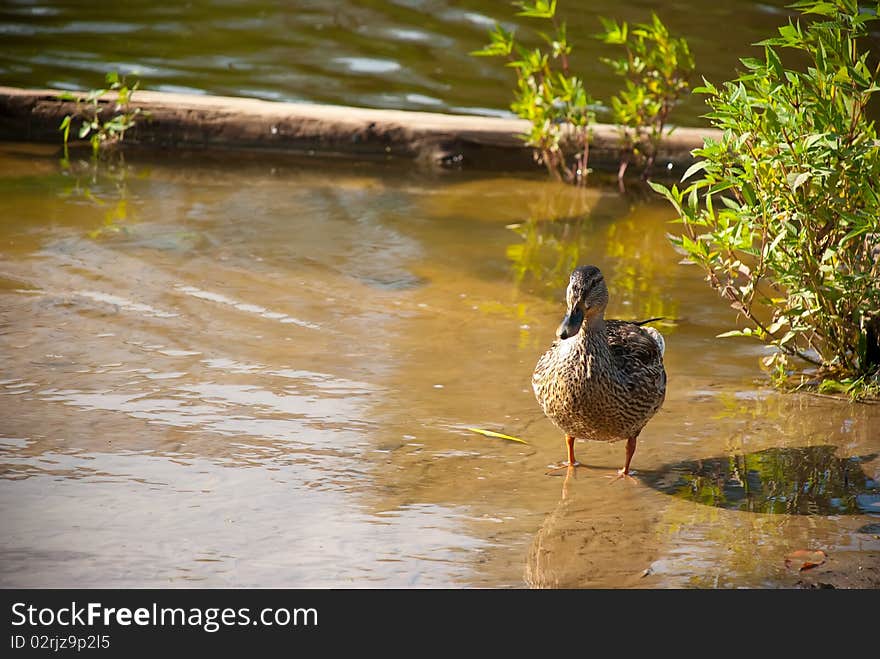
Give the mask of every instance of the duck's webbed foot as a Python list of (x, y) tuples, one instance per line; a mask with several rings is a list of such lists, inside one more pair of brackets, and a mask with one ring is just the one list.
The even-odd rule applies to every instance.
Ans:
[(572, 472), (582, 466), (575, 458), (574, 447), (575, 437), (572, 435), (566, 434), (565, 438), (567, 447), (568, 461), (557, 467), (551, 468), (550, 471), (546, 472), (547, 475), (563, 475)]
[(622, 468), (617, 471), (616, 476), (613, 476), (611, 481), (612, 483), (622, 479), (625, 479), (632, 482), (638, 482), (638, 480), (628, 471)]
[(544, 475), (559, 476), (564, 476), (572, 474), (577, 470), (586, 468), (583, 465), (576, 461), (573, 463), (565, 462), (555, 467), (551, 467)]

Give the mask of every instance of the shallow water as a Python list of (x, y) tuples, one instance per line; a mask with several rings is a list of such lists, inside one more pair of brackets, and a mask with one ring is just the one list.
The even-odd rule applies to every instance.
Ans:
[[(785, 567), (784, 555), (796, 549), (823, 549), (830, 560), (809, 573), (857, 587), (880, 577), (877, 499), (838, 514), (789, 515), (721, 508), (667, 493), (653, 485), (652, 474), (677, 479), (691, 466), (770, 450), (794, 452), (832, 446), (834, 459), (856, 459), (865, 478), (880, 480), (880, 407), (770, 391), (758, 364), (764, 349), (745, 340), (713, 338), (732, 323), (731, 313), (667, 244), (668, 207), (597, 186), (582, 191), (536, 178), (479, 177), (418, 171), (407, 164), (326, 162), (222, 156), (138, 157), (121, 166), (61, 168), (52, 148), (0, 144), (0, 586), (565, 587), (792, 586), (808, 578)], [(588, 466), (569, 479), (544, 474), (565, 456), (561, 434), (542, 416), (530, 390), (530, 372), (561, 319), (564, 286), (572, 263), (595, 263), (610, 281), (610, 317), (666, 316), (668, 390), (666, 404), (642, 434), (633, 464), (643, 480), (610, 482), (625, 453), (622, 445), (578, 444), (578, 457)], [(471, 426), (524, 438), (526, 445), (474, 434)]]
[[(546, 29), (540, 21), (516, 16), (513, 3), (484, 0), (299, 0), (283, 3), (247, 0), (216, 2), (157, 3), (138, 0), (112, 4), (77, 1), (11, 0), (0, 5), (0, 85), (92, 89), (102, 86), (106, 71), (137, 72), (144, 88), (162, 91), (221, 94), (276, 100), (320, 102), (345, 105), (507, 116), (515, 75), (497, 59), (470, 57), (468, 53), (485, 45), (495, 20), (516, 31), (528, 47), (540, 44), (535, 29)], [(559, 3), (559, 16), (566, 21), (573, 48), (572, 65), (597, 101), (606, 101), (621, 85), (598, 57), (618, 55), (592, 36), (601, 30), (599, 15), (636, 23), (649, 20), (655, 10), (671, 30), (688, 38), (697, 63), (697, 82), (702, 74), (715, 83), (732, 78), (740, 57), (761, 55), (751, 44), (774, 35), (777, 26), (787, 23), (789, 0), (722, 0), (667, 3), (654, 0), (626, 3), (601, 0), (585, 3), (568, 0)], [(683, 125), (699, 125), (706, 109), (700, 96), (687, 99), (672, 120)]]

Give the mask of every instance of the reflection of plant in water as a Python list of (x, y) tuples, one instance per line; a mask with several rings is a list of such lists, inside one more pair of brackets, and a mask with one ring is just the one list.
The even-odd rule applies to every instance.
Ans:
[(521, 302), (513, 304), (494, 301), (479, 301), (473, 307), (486, 315), (495, 315), (514, 320), (520, 325), (518, 344), (518, 349), (524, 349), (530, 346), (532, 338), (529, 331), (529, 324), (531, 320), (528, 306)]
[(522, 283), (528, 278), (541, 283), (547, 290), (556, 292), (566, 286), (570, 272), (582, 262), (581, 252), (586, 248), (582, 237), (585, 232), (585, 225), (590, 221), (588, 217), (571, 220), (541, 221), (531, 218), (524, 223), (511, 225), (511, 229), (521, 236), (523, 242), (507, 246), (506, 254), (512, 263), (515, 280), (518, 285)]
[(542, 284), (549, 295), (556, 295), (561, 285), (564, 289), (572, 269), (580, 264), (582, 245), (581, 235), (589, 219), (591, 206), (595, 203), (596, 196), (584, 190), (565, 186), (547, 185), (528, 205), (526, 221), (508, 226), (523, 238), (522, 242), (507, 246), (507, 257), (511, 260), (516, 284), (520, 285), (527, 280)]
[(71, 184), (61, 193), (64, 197), (83, 200), (94, 206), (103, 210), (103, 219), (101, 225), (88, 233), (90, 238), (97, 238), (126, 231), (125, 223), (130, 219), (128, 181), (129, 169), (120, 153), (116, 157), (101, 161), (94, 158), (88, 161), (62, 161), (63, 172), (71, 178)]
[[(575, 267), (588, 263), (598, 264), (605, 271), (615, 314), (642, 319), (652, 317), (676, 318), (679, 303), (664, 293), (660, 280), (663, 270), (671, 264), (655, 246), (665, 244), (665, 233), (661, 223), (647, 221), (637, 206), (635, 212), (609, 223), (598, 224), (589, 208), (568, 214), (549, 214), (543, 206), (546, 201), (539, 200), (530, 206), (528, 221), (510, 226), (521, 238), (521, 242), (507, 246), (507, 256), (511, 263), (516, 285), (539, 285), (542, 295), (555, 300), (566, 286), (571, 272)], [(566, 218), (551, 220), (537, 219), (547, 217)]]
[(606, 231), (605, 244), (605, 255), (611, 263), (610, 274), (608, 281), (611, 299), (620, 301), (628, 306), (629, 314), (638, 319), (661, 317), (671, 321), (678, 316), (678, 300), (667, 295), (659, 282), (664, 271), (670, 264), (669, 259), (657, 258), (656, 246), (665, 236), (661, 224), (644, 222), (636, 212), (609, 225)]
[[(84, 98), (70, 93), (62, 94), (61, 99), (76, 101), (75, 112), (64, 117), (59, 127), (63, 138), (63, 156), (61, 163), (64, 173), (72, 177), (73, 184), (64, 191), (64, 196), (83, 199), (104, 210), (104, 218), (101, 226), (89, 232), (89, 237), (96, 238), (123, 231), (125, 222), (129, 219), (128, 189), (127, 182), (128, 170), (121, 152), (107, 150), (123, 141), (126, 132), (135, 125), (136, 119), (141, 113), (141, 109), (130, 107), (132, 96), (139, 86), (137, 81), (130, 85), (124, 77), (112, 71), (105, 76), (107, 87), (90, 91)], [(70, 132), (76, 119), (80, 124), (77, 135), (79, 139), (88, 138), (91, 146), (92, 156), (89, 162), (83, 160), (71, 161), (69, 152)], [(112, 103), (103, 99), (108, 92), (115, 92), (115, 98)]]
[(774, 448), (754, 453), (741, 454), (673, 465), (672, 472), (680, 472), (680, 478), (670, 486), (661, 485), (658, 479), (653, 484), (663, 491), (686, 500), (717, 507), (765, 514), (818, 515), (857, 514), (863, 511), (859, 497), (873, 497), (880, 494), (876, 484), (865, 475), (860, 466), (860, 458), (843, 459), (835, 457), (835, 446), (817, 446), (816, 447)]
[(809, 546), (809, 532), (802, 522), (808, 518), (783, 515), (754, 515), (724, 510), (715, 507), (689, 505), (683, 502), (666, 508), (656, 541), (662, 546), (671, 542), (677, 546), (677, 551), (667, 553), (661, 560), (672, 573), (677, 572), (675, 563), (680, 563), (687, 576), (685, 581), (689, 586), (703, 588), (755, 587), (778, 586), (785, 573), (782, 558), (790, 547)]
[(735, 420), (737, 445), (728, 447), (732, 450), (738, 450), (744, 447), (743, 441), (758, 442), (758, 446), (752, 445), (753, 450), (767, 447), (767, 441), (776, 443), (778, 437), (824, 438), (832, 436), (846, 437), (850, 441), (869, 443), (875, 442), (876, 433), (873, 429), (876, 423), (871, 406), (840, 406), (835, 403), (817, 408), (817, 398), (809, 395), (778, 396), (767, 390), (764, 395), (750, 392), (745, 396), (732, 392), (717, 392), (713, 398), (720, 405), (711, 416), (716, 420)]
[[(879, 496), (877, 484), (866, 478), (859, 463), (876, 456), (845, 459), (833, 457), (834, 447), (821, 446), (766, 451), (677, 464), (654, 473), (641, 472), (642, 482), (673, 495), (658, 528), (657, 542), (661, 545), (672, 544), (677, 548), (665, 554), (660, 562), (668, 573), (686, 572), (689, 585), (700, 587), (763, 587), (782, 584), (793, 585), (804, 576), (785, 566), (784, 557), (794, 549), (825, 547), (822, 540), (816, 540), (832, 530), (838, 538), (843, 513), (865, 513), (858, 505)], [(685, 472), (673, 484), (667, 476), (679, 469)], [(731, 493), (742, 496), (747, 487), (750, 498), (731, 498)]]

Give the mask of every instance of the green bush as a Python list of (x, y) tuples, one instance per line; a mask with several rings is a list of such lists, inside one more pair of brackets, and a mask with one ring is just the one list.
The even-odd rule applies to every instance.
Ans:
[[(516, 115), (531, 122), (530, 131), (522, 137), (534, 150), (536, 160), (558, 179), (584, 185), (588, 174), (589, 153), (596, 103), (586, 89), (583, 80), (571, 73), (569, 63), (572, 47), (566, 38), (566, 26), (556, 18), (557, 0), (537, 0), (533, 2), (514, 2), (522, 10), (516, 15), (551, 21), (553, 35), (539, 32), (548, 48), (526, 49), (515, 42), (514, 35), (497, 23), (490, 35), (491, 43), (471, 55), (505, 57), (518, 76), (511, 109)], [(658, 17), (653, 14), (651, 23), (635, 25), (631, 31), (628, 25), (601, 19), (606, 31), (599, 36), (605, 43), (624, 46), (625, 58), (617, 60), (603, 58), (617, 73), (625, 78), (625, 88), (611, 99), (611, 111), (621, 130), (621, 164), (618, 178), (622, 179), (629, 164), (633, 162), (643, 167), (643, 176), (647, 177), (654, 162), (669, 114), (688, 87), (688, 78), (695, 66), (685, 39), (672, 37)]]
[(516, 15), (549, 20), (554, 28), (553, 35), (541, 34), (547, 45), (547, 51), (540, 48), (527, 49), (515, 43), (513, 35), (498, 24), (490, 34), (491, 42), (485, 48), (470, 53), (476, 56), (501, 56), (508, 59), (508, 65), (516, 70), (517, 82), (511, 110), (531, 123), (530, 132), (523, 136), (526, 143), (534, 148), (535, 158), (556, 178), (572, 183), (585, 184), (588, 172), (590, 125), (595, 121), (594, 102), (587, 92), (581, 79), (571, 74), (569, 68), (569, 59), (572, 49), (566, 38), (566, 24), (556, 19), (556, 0), (538, 0), (514, 3), (522, 9)]
[[(777, 36), (756, 44), (764, 47), (763, 59), (743, 58), (744, 73), (719, 87), (705, 81), (695, 92), (706, 94), (711, 123), (724, 133), (693, 152), (700, 159), (682, 177), (686, 187), (651, 185), (672, 203), (684, 228), (672, 241), (693, 261), (706, 271), (708, 281), (742, 317), (744, 327), (722, 334), (752, 336), (778, 349), (765, 361), (781, 384), (791, 376), (792, 358), (800, 358), (816, 366), (826, 388), (856, 391), (860, 385), (877, 384), (877, 344), (880, 303), (880, 141), (867, 107), (878, 87), (879, 65), (861, 48), (878, 11), (860, 10), (857, 0), (807, 1), (791, 5), (806, 16), (779, 28)], [(802, 66), (791, 68), (781, 58), (789, 54)]]
[(622, 157), (617, 179), (622, 179), (629, 164), (633, 163), (643, 168), (642, 176), (646, 179), (650, 175), (664, 132), (669, 114), (689, 87), (689, 79), (694, 71), (694, 61), (685, 38), (674, 38), (656, 14), (652, 14), (651, 22), (630, 27), (624, 22), (620, 24), (600, 17), (605, 32), (597, 36), (607, 44), (623, 46), (626, 56), (620, 59), (600, 58), (624, 79), (624, 88), (610, 99), (614, 122), (621, 128)]

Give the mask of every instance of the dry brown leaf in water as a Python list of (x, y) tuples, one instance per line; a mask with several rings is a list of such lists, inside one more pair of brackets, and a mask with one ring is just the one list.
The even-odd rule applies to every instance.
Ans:
[(795, 567), (800, 571), (804, 571), (818, 566), (824, 563), (827, 557), (826, 553), (822, 550), (802, 550), (794, 551), (785, 556), (785, 566), (791, 568)]

